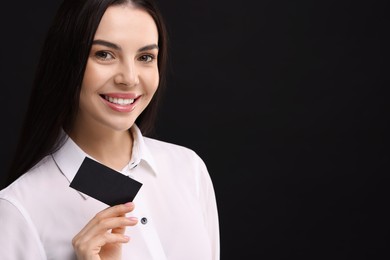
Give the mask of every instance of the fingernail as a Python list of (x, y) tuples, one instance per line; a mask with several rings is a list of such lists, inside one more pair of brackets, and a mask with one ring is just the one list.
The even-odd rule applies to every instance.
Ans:
[(129, 202), (125, 204), (124, 205), (128, 207), (133, 207), (134, 205), (134, 203), (133, 202)]
[(138, 218), (136, 217), (128, 217), (127, 219), (131, 220), (132, 221), (138, 221)]

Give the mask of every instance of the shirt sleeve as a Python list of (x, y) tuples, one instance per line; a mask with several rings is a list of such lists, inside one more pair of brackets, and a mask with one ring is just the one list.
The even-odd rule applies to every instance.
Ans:
[(200, 177), (199, 184), (199, 194), (201, 202), (204, 208), (203, 213), (207, 230), (209, 234), (211, 245), (213, 253), (213, 260), (220, 260), (220, 246), (219, 223), (219, 219), (218, 214), (216, 197), (215, 192), (212, 181), (206, 166), (203, 160), (199, 158)]
[(29, 259), (46, 260), (46, 258), (42, 244), (41, 244), (36, 230), (23, 208), (17, 206), (17, 203), (11, 201), (6, 199), (0, 198), (0, 243), (2, 250), (0, 250), (0, 259), (14, 260)]

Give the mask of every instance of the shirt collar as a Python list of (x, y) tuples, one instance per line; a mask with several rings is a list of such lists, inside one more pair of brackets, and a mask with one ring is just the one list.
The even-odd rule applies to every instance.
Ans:
[(134, 124), (132, 128), (131, 127), (131, 132), (133, 136), (133, 140), (132, 161), (136, 165), (137, 165), (143, 161), (149, 165), (152, 171), (156, 176), (157, 174), (157, 169), (155, 161), (153, 156), (150, 150), (146, 144), (145, 139), (137, 125)]
[[(62, 147), (56, 152), (52, 154), (53, 159), (61, 171), (70, 183), (74, 178), (84, 159), (86, 157), (90, 158), (96, 161), (98, 161), (83, 151), (63, 130), (61, 134), (66, 135), (66, 140)], [(151, 172), (155, 175), (157, 174), (155, 161), (149, 149), (145, 143), (145, 141), (139, 128), (134, 124), (130, 130), (133, 136), (133, 143), (132, 158), (128, 166), (124, 167), (127, 168), (132, 168), (143, 162), (145, 162), (151, 168)], [(86, 198), (89, 197), (84, 194), (81, 195)], [(130, 164), (132, 164), (135, 166), (130, 167)]]
[(61, 171), (70, 183), (72, 181), (81, 165), (85, 157), (93, 158), (87, 154), (63, 131), (62, 134), (66, 136), (66, 140), (62, 146), (59, 150), (52, 154), (53, 159)]

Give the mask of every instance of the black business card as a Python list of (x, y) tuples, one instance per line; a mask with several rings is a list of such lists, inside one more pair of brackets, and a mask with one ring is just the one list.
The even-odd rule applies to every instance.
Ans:
[(87, 157), (86, 157), (80, 167), (74, 178), (70, 184), (71, 187), (104, 203), (111, 206), (126, 203), (134, 200), (135, 197), (142, 185), (143, 184), (114, 170), (106, 166)]

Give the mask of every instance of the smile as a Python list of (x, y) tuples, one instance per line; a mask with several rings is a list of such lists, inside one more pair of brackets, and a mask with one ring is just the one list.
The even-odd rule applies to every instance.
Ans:
[(119, 105), (128, 105), (134, 103), (135, 99), (116, 98), (111, 97), (107, 96), (104, 96), (104, 97), (108, 102)]

